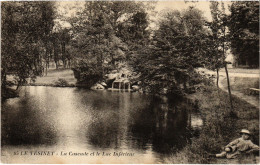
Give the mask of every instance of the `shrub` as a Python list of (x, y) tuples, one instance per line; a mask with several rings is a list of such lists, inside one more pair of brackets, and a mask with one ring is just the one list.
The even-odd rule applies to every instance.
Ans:
[(19, 96), (18, 92), (13, 89), (4, 87), (2, 85), (1, 90), (1, 99), (2, 101), (7, 99), (10, 98), (18, 97)]
[(69, 86), (69, 83), (64, 79), (59, 78), (58, 81), (57, 81), (53, 84), (58, 87), (64, 87)]
[(77, 84), (83, 84), (88, 87), (90, 87), (92, 86), (99, 81), (103, 79), (103, 67), (96, 65), (98, 64), (86, 62), (85, 61), (81, 61), (71, 70), (73, 70), (75, 78), (77, 79)]

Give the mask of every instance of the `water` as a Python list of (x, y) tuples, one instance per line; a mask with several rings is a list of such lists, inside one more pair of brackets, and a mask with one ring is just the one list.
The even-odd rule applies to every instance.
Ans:
[[(200, 128), (203, 123), (199, 115), (194, 113), (191, 106), (186, 101), (175, 98), (170, 100), (166, 98), (161, 99), (138, 93), (103, 91), (93, 91), (84, 89), (74, 88), (42, 87), (30, 87), (28, 86), (21, 89), (19, 98), (9, 99), (2, 103), (1, 119), (2, 125), (2, 161), (5, 163), (164, 163), (165, 159), (177, 151), (182, 149), (186, 144), (190, 142), (194, 132)], [(53, 153), (53, 155), (44, 155), (48, 151)]]

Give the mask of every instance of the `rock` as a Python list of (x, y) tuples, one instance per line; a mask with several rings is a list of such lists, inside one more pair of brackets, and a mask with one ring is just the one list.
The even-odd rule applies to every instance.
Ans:
[(132, 86), (133, 90), (139, 90), (141, 88), (137, 85), (134, 85)]
[(100, 84), (96, 83), (98, 84), (96, 84), (90, 88), (93, 90), (104, 90), (106, 88)]
[(104, 82), (102, 82), (101, 85), (105, 87), (108, 85)]

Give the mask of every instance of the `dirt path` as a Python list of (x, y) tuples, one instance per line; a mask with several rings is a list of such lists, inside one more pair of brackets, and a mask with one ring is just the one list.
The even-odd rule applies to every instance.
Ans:
[[(253, 79), (259, 78), (259, 70), (257, 69), (228, 69), (229, 76), (230, 80), (230, 84), (231, 86), (234, 85), (236, 76), (237, 77), (244, 78), (255, 78)], [(247, 95), (237, 90), (234, 90), (234, 88), (231, 92), (232, 94), (238, 97), (243, 100), (247, 101), (250, 104), (256, 107), (259, 107), (259, 97)], [(219, 87), (224, 91), (228, 92), (227, 87), (227, 83), (225, 70), (221, 69), (219, 73)], [(200, 68), (199, 71), (203, 71), (205, 74), (214, 75), (216, 78), (216, 72), (211, 71), (203, 68)]]
[[(232, 95), (234, 95), (246, 101), (250, 104), (256, 107), (259, 107), (259, 98), (255, 96), (246, 95), (240, 92), (241, 91), (231, 90)], [(227, 85), (227, 81), (226, 77), (225, 77), (221, 75), (220, 77), (219, 86), (221, 89), (227, 92), (228, 92)], [(231, 82), (234, 82), (234, 78), (233, 80), (234, 77), (230, 77), (231, 86), (233, 83)], [(249, 76), (248, 78), (250, 78)]]

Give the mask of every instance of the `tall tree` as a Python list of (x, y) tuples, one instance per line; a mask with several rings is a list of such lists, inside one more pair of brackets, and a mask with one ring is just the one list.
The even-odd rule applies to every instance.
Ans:
[(225, 48), (226, 38), (226, 16), (224, 12), (224, 8), (220, 9), (220, 7), (219, 2), (210, 2), (210, 9), (212, 18), (212, 22), (208, 24), (211, 31), (212, 32), (208, 39), (208, 45), (211, 49), (211, 51), (209, 51), (206, 67), (217, 72), (217, 79), (216, 84), (218, 88), (219, 85), (219, 70), (225, 66), (224, 62), (225, 62), (226, 55), (225, 53), (228, 48), (227, 45)]
[(138, 61), (138, 56), (140, 56), (142, 50), (145, 46), (149, 44), (151, 31), (148, 30), (149, 23), (149, 19), (147, 13), (144, 11), (140, 11), (136, 13), (126, 22), (122, 22), (119, 26), (119, 30), (117, 34), (123, 41), (127, 44), (128, 48), (127, 56), (126, 57), (129, 64), (136, 69), (137, 65)]
[(60, 56), (61, 49), (60, 44), (61, 46), (59, 38), (60, 37), (59, 33), (55, 32), (53, 32), (50, 38), (50, 42), (52, 43), (53, 55), (53, 59), (55, 63), (56, 67), (56, 69), (58, 69)]
[(63, 67), (66, 68), (67, 66), (67, 61), (68, 63), (70, 56), (69, 58), (68, 49), (67, 51), (66, 46), (69, 42), (71, 37), (69, 33), (70, 30), (66, 28), (64, 29), (62, 29), (59, 33), (59, 38), (61, 46), (61, 53), (62, 57), (61, 58), (63, 62)]
[(203, 49), (204, 44), (203, 43), (204, 39), (207, 35), (207, 31), (204, 27), (205, 22), (203, 17), (201, 11), (194, 8), (190, 8), (184, 12), (174, 11), (168, 11), (163, 14), (163, 19), (159, 23), (159, 29), (155, 31), (151, 45), (145, 49), (143, 53), (146, 55), (140, 57), (142, 61), (141, 67), (140, 65), (143, 81), (146, 85), (151, 87), (150, 90), (154, 92), (162, 91), (167, 88), (168, 93), (173, 93), (180, 90), (182, 84), (186, 89), (186, 84), (191, 79), (194, 68), (202, 66), (202, 54), (205, 53)]
[(259, 2), (254, 1), (256, 2), (233, 2), (230, 9), (231, 13), (230, 20), (232, 20), (232, 22), (230, 22), (229, 27), (231, 35), (231, 50), (234, 55), (235, 55), (236, 59), (238, 65), (248, 65), (251, 67), (258, 67), (259, 65)]
[[(122, 33), (123, 26), (127, 26), (127, 29), (134, 28), (133, 26), (137, 26), (141, 27), (141, 21), (137, 19), (141, 18), (141, 16), (145, 6), (138, 2), (107, 2), (96, 1), (94, 2), (86, 2), (83, 11), (79, 13), (73, 18), (69, 20), (72, 26), (72, 45), (77, 51), (79, 58), (90, 64), (93, 63), (103, 69), (103, 74), (107, 72), (110, 69), (117, 69), (119, 63), (125, 61), (128, 53), (128, 44)], [(137, 37), (137, 29), (133, 29), (132, 31)], [(130, 32), (127, 33), (128, 37), (131, 32)], [(126, 24), (131, 24), (129, 26)]]
[(213, 20), (210, 24), (210, 28), (212, 31), (212, 35), (211, 37), (212, 41), (210, 42), (213, 46), (213, 53), (215, 53), (216, 54), (211, 54), (212, 56), (209, 61), (208, 60), (211, 69), (216, 70), (217, 70), (217, 87), (218, 85), (219, 75), (218, 73), (219, 69), (224, 67), (225, 69), (227, 81), (228, 90), (230, 101), (230, 115), (234, 117), (236, 116), (235, 112), (233, 110), (232, 96), (231, 91), (228, 72), (227, 66), (228, 62), (225, 61), (226, 57), (226, 52), (229, 48), (230, 40), (230, 35), (228, 32), (228, 26), (227, 28), (228, 22), (228, 17), (225, 13), (225, 9), (224, 4), (222, 1), (221, 6), (219, 2), (210, 2), (210, 7)]
[(1, 8), (2, 12), (2, 43), (3, 49), (1, 50), (2, 58), (2, 74), (5, 76), (8, 72), (13, 74), (18, 77), (18, 86), (25, 82), (26, 78), (41, 74), (43, 68), (42, 63), (44, 48), (46, 51), (46, 43), (48, 36), (52, 29), (53, 25), (53, 18), (54, 10), (52, 2), (2, 2)]

